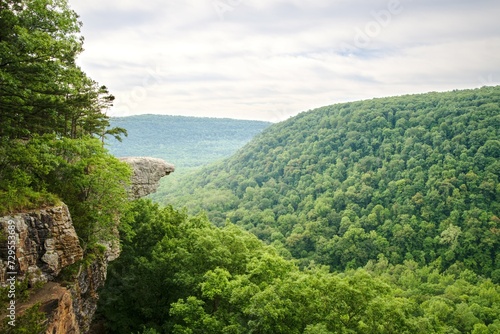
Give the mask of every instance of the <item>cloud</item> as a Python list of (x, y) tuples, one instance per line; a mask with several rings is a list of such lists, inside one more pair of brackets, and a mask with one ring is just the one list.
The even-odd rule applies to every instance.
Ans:
[(471, 1), (353, 0), (312, 0), (307, 2), (296, 0), (210, 0), (166, 1), (152, 0), (147, 2), (127, 1), (70, 1), (84, 23), (85, 51), (78, 62), (92, 78), (108, 86), (117, 98), (116, 106), (110, 111), (110, 115), (127, 115), (143, 113), (155, 113), (272, 120), (277, 121), (305, 110), (333, 103), (384, 96), (475, 87), (500, 83), (500, 24), (496, 18), (500, 5), (491, 0)]

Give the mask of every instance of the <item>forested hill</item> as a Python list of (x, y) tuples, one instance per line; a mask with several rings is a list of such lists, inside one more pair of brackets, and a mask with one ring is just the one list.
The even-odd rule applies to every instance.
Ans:
[(269, 122), (213, 118), (205, 118), (159, 115), (140, 115), (142, 116), (120, 117), (111, 118), (111, 125), (127, 129), (128, 137), (121, 142), (113, 139), (109, 139), (109, 150), (116, 156), (148, 156), (162, 158), (173, 163), (178, 167), (194, 167), (204, 165), (222, 158), (226, 158), (234, 153), (270, 124)]
[(333, 271), (364, 266), (368, 261), (384, 258), (395, 265), (409, 259), (424, 264), (435, 263), (443, 270), (455, 263), (500, 282), (500, 187), (500, 87), (484, 87), (480, 89), (385, 98), (333, 105), (306, 112), (268, 128), (231, 158), (207, 168), (178, 182), (166, 191), (169, 195), (164, 202), (187, 207), (192, 211), (205, 210), (213, 222), (223, 224), (226, 219), (249, 230), (259, 237), (307, 263), (311, 260), (328, 265)]

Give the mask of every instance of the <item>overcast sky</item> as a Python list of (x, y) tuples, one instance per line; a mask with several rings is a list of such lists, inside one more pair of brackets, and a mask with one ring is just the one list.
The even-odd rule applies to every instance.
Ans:
[(306, 110), (335, 103), (388, 96), (479, 87), (500, 84), (500, 0), (232, 0), (69, 0), (83, 22), (82, 32), (85, 38), (85, 50), (78, 63), (91, 78), (107, 86), (117, 99), (114, 107), (107, 113), (111, 116), (123, 116), (148, 113), (176, 115), (222, 117), (279, 121)]

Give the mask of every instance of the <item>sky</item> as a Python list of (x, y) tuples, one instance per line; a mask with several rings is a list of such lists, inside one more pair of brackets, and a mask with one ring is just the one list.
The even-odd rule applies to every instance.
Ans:
[(107, 113), (111, 116), (125, 116), (141, 114), (158, 114), (262, 120), (275, 122), (284, 120), (301, 112), (331, 104), (382, 97), (458, 89), (467, 89), (500, 84), (500, 0), (230, 0), (69, 0), (70, 5), (81, 17), (85, 51), (79, 56), (78, 63), (91, 78), (106, 86), (116, 98), (115, 105)]

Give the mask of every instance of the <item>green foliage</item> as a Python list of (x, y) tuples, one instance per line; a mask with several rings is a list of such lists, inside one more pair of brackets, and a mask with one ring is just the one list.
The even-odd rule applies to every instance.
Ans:
[(156, 333), (401, 333), (495, 333), (499, 325), (500, 287), (488, 280), (455, 264), (444, 272), (439, 270), (439, 264), (420, 266), (414, 261), (406, 261), (402, 264), (392, 265), (383, 257), (376, 261), (370, 261), (365, 268), (347, 271), (340, 274), (330, 273), (327, 267), (312, 264), (301, 271), (294, 261), (283, 259), (273, 247), (267, 246), (249, 233), (230, 223), (222, 227), (214, 227), (204, 216), (191, 217), (170, 207), (160, 208), (148, 201), (141, 200), (134, 202), (121, 229), (123, 248), (122, 256), (110, 265), (107, 284), (101, 293), (99, 312), (107, 325), (109, 333), (137, 333), (141, 330)]
[(415, 261), (407, 261), (403, 264), (393, 266), (388, 263), (387, 259), (382, 258), (375, 262), (371, 262), (364, 268), (377, 277), (381, 278), (391, 285), (396, 286), (399, 290), (399, 294), (419, 305), (418, 311), (422, 314), (424, 319), (420, 319), (416, 324), (420, 331), (444, 333), (452, 332), (463, 333), (470, 333), (484, 329), (486, 333), (495, 333), (500, 327), (500, 287), (489, 279), (485, 279), (460, 265), (453, 265), (444, 272), (439, 271), (439, 262), (421, 268)]
[(49, 174), (49, 178), (52, 182), (51, 190), (60, 196), (70, 209), (77, 234), (86, 243), (93, 243), (112, 238), (112, 228), (116, 225), (119, 216), (127, 204), (126, 185), (130, 182), (131, 172), (130, 167), (108, 153), (97, 139), (89, 138), (77, 141), (69, 139), (55, 141), (54, 145), (56, 157), (60, 158), (58, 168)]
[(63, 268), (57, 278), (59, 282), (73, 284), (81, 271), (88, 269), (91, 265), (95, 264), (97, 259), (100, 259), (101, 264), (104, 260), (104, 256), (106, 248), (100, 244), (93, 244), (91, 248), (87, 248), (83, 258), (76, 262)]
[(77, 232), (84, 246), (111, 237), (118, 215), (126, 203), (125, 185), (131, 175), (128, 167), (106, 152), (102, 142), (107, 135), (118, 138), (127, 132), (121, 128), (109, 128), (109, 120), (104, 111), (112, 105), (114, 98), (107, 89), (91, 79), (74, 63), (82, 50), (83, 39), (80, 35), (80, 24), (77, 14), (70, 9), (66, 0), (0, 0), (0, 214), (58, 204), (60, 199), (69, 206)]
[(39, 178), (40, 175), (46, 175), (54, 163), (55, 157), (49, 155), (47, 151), (48, 147), (42, 143), (43, 139), (37, 138), (28, 143), (22, 140), (7, 140), (3, 139), (0, 144), (0, 213), (5, 214), (13, 211), (40, 207), (57, 203), (57, 198), (53, 195), (47, 192), (46, 186)]
[[(28, 300), (30, 295), (33, 291), (28, 288), (28, 276), (23, 280), (18, 280), (15, 282), (16, 300), (23, 302)], [(9, 302), (10, 302), (11, 298), (9, 298), (9, 292), (10, 286), (6, 285), (5, 287), (0, 287), (0, 306), (3, 310), (7, 307)]]
[(8, 325), (10, 318), (5, 318), (1, 327), (2, 333), (9, 334), (40, 334), (45, 333), (48, 324), (47, 323), (46, 314), (40, 310), (41, 306), (39, 302), (23, 312), (24, 313), (15, 320), (15, 326)]
[(125, 188), (130, 179), (131, 172), (128, 166), (109, 154), (102, 146), (99, 140), (92, 138), (83, 138), (78, 140), (48, 136), (40, 137), (36, 136), (29, 140), (10, 140), (9, 144), (0, 148), (4, 152), (0, 166), (0, 206), (6, 211), (11, 211), (23, 209), (40, 205), (40, 201), (33, 201), (30, 193), (43, 199), (43, 204), (48, 204), (56, 202), (54, 195), (47, 193), (55, 194), (65, 202), (70, 209), (75, 227), (80, 238), (85, 245), (94, 243), (100, 240), (105, 240), (112, 236), (112, 228), (117, 224), (117, 218), (127, 202), (127, 196)]
[(0, 137), (13, 138), (28, 138), (36, 134), (54, 133), (60, 136), (78, 138), (87, 135), (105, 136), (109, 134), (116, 136), (124, 135), (123, 129), (107, 130), (109, 123), (108, 118), (102, 111), (110, 107), (114, 99), (105, 86), (101, 86), (87, 76), (75, 63), (76, 57), (82, 52), (83, 39), (80, 35), (80, 24), (77, 14), (70, 9), (66, 0), (0, 0)]
[(117, 157), (136, 156), (147, 156), (161, 158), (176, 165), (176, 171), (167, 178), (162, 178), (158, 191), (148, 197), (159, 202), (169, 191), (169, 187), (180, 180), (182, 176), (218, 160), (229, 157), (251, 140), (255, 135), (271, 124), (266, 122), (228, 119), (189, 117), (160, 115), (139, 115), (141, 116), (120, 117), (110, 118), (111, 127), (127, 128), (128, 136), (124, 141), (111, 139), (107, 142), (110, 152)]
[[(66, 271), (69, 277), (103, 252), (98, 242), (110, 238), (119, 218), (123, 255), (109, 267), (108, 280), (101, 294), (99, 311), (111, 333), (390, 333), (498, 333), (500, 329), (500, 259), (499, 255), (500, 196), (500, 87), (380, 99), (329, 106), (303, 114), (269, 128), (230, 159), (211, 166), (174, 184), (181, 188), (167, 190), (169, 198), (192, 210), (208, 212), (191, 217), (186, 212), (144, 201), (127, 204), (125, 186), (130, 177), (130, 169), (107, 152), (102, 142), (107, 135), (120, 139), (125, 127), (111, 128), (105, 112), (115, 100), (105, 87), (92, 80), (74, 63), (82, 49), (81, 24), (65, 0), (0, 0), (0, 210), (5, 213), (63, 201), (69, 206), (79, 236), (86, 251), (85, 259)], [(38, 304), (19, 317), (15, 328), (3, 326), (11, 333), (44, 333), (46, 319)], [(192, 156), (181, 161), (188, 166), (217, 157), (204, 147), (212, 138), (191, 136)], [(215, 143), (231, 142), (219, 132), (209, 127)], [(165, 131), (148, 129), (140, 134), (147, 141)], [(212, 120), (200, 120), (205, 129)]]
[[(159, 334), (159, 332), (158, 332), (154, 329), (148, 328), (144, 328), (144, 330), (140, 333), (143, 334)], [(139, 334), (139, 332), (137, 333)]]
[(108, 154), (98, 139), (84, 138), (78, 140), (66, 138), (56, 138), (48, 135), (41, 137), (35, 136), (29, 140), (10, 140), (0, 147), (3, 154), (0, 160), (0, 213), (4, 215), (22, 210), (37, 208), (60, 203), (60, 199), (69, 206), (75, 228), (84, 248), (97, 242), (114, 238), (113, 229), (116, 225), (120, 214), (127, 204), (126, 186), (130, 180), (131, 172), (129, 166)]
[(395, 265), (410, 259), (424, 265), (439, 259), (442, 271), (458, 262), (474, 272), (493, 278), (498, 283), (500, 264), (496, 251), (500, 246), (500, 163), (500, 87), (485, 87), (480, 89), (394, 97), (334, 105), (307, 112), (268, 128), (234, 156), (183, 178), (163, 191), (166, 195), (162, 202), (189, 208), (190, 214), (205, 211), (211, 221), (221, 226), (228, 218), (232, 223), (242, 226), (270, 244), (278, 242), (305, 266), (311, 261), (327, 265), (333, 270), (358, 268), (382, 255)]

